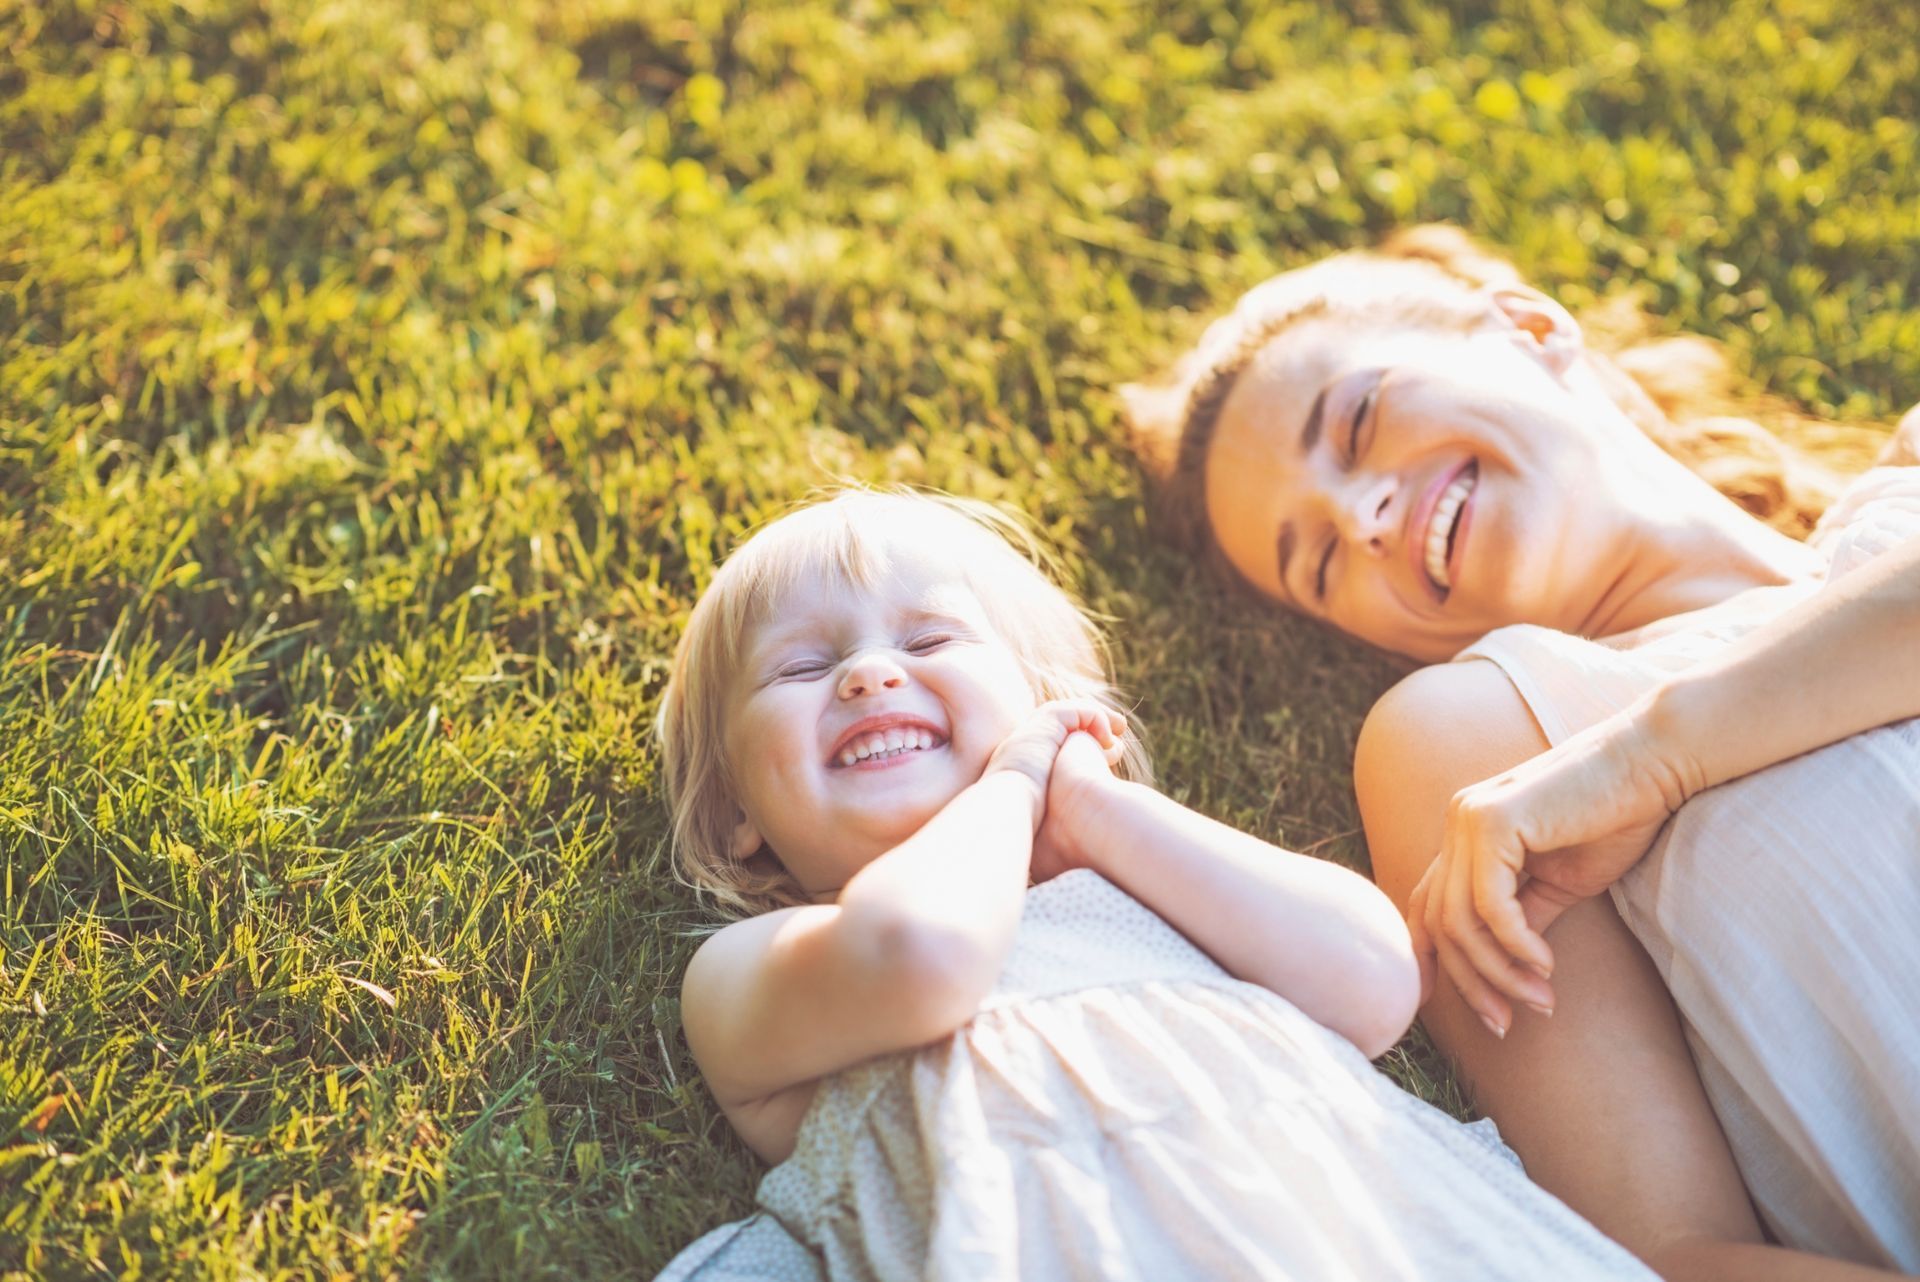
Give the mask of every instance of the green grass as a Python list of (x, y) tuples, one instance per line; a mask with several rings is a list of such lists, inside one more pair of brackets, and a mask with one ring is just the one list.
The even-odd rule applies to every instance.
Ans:
[[(1487, 235), (1576, 308), (1637, 282), (1661, 323), (1721, 336), (1763, 385), (1818, 412), (1890, 420), (1920, 389), (1920, 18), (1909, 4), (1374, 0), (1341, 18), (1320, 5), (985, 3), (956, 18), (936, 6), (455, 0), (406, 4), (0, 2), (0, 1273), (53, 1277), (389, 1275), (570, 1278), (651, 1272), (698, 1231), (745, 1208), (758, 1172), (706, 1098), (679, 1035), (675, 994), (695, 909), (662, 871), (663, 809), (647, 729), (678, 627), (718, 557), (763, 515), (834, 478), (924, 483), (1016, 504), (1058, 539), (1087, 598), (1118, 620), (1118, 659), (1174, 795), (1273, 839), (1360, 864), (1347, 761), (1359, 717), (1397, 668), (1200, 580), (1147, 529), (1111, 386), (1159, 367), (1207, 314), (1265, 275), (1413, 219), (1454, 218)], [(1428, 1056), (1400, 1056), (1400, 1079), (1458, 1107)]]

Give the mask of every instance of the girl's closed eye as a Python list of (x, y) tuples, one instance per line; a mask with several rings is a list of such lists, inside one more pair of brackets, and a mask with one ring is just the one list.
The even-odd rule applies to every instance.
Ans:
[(776, 681), (816, 679), (829, 671), (832, 665), (822, 658), (808, 657), (788, 661), (778, 666), (772, 675)]
[(953, 633), (943, 631), (926, 633), (916, 636), (907, 642), (905, 647), (910, 653), (920, 654), (930, 652), (958, 639)]

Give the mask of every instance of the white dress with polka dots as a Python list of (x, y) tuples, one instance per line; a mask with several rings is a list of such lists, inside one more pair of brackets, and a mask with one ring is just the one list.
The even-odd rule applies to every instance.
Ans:
[(1634, 1259), (1529, 1180), (1487, 1124), (1463, 1125), (1391, 1084), (1352, 1046), (1267, 989), (1234, 979), (1168, 924), (1093, 871), (1069, 872), (1030, 891), (1015, 945), (995, 991), (972, 1021), (942, 1042), (861, 1064), (825, 1080), (801, 1125), (794, 1153), (761, 1181), (756, 1215), (706, 1234), (667, 1266), (662, 1282), (690, 1279), (1292, 1279), (1338, 1281), (1652, 1278)]
[[(1680, 810), (1645, 857), (1610, 892), (1623, 919), (1647, 950), (1675, 999), (1700, 1075), (1757, 1208), (1775, 1239), (1806, 1251), (1908, 1271), (1920, 1270), (1920, 832), (1920, 718), (1878, 728), (1704, 792)], [(1748, 592), (1710, 608), (1600, 643), (1528, 624), (1497, 629), (1458, 657), (1493, 661), (1508, 676), (1553, 744), (1628, 705), (1672, 675), (1713, 655), (1825, 585), (1817, 581)], [(1920, 467), (1875, 469), (1854, 482), (1809, 540), (1829, 559), (1828, 584), (1920, 534)], [(1920, 635), (1905, 663), (1920, 683)]]

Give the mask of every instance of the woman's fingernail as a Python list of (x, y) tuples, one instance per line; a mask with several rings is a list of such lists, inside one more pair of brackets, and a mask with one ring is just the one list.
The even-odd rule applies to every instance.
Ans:
[(1528, 1002), (1527, 1006), (1542, 1016), (1550, 1018), (1553, 1013), (1553, 1008), (1549, 1005), (1538, 1003)]
[(1489, 1015), (1482, 1013), (1481, 1018), (1484, 1024), (1495, 1037), (1503, 1040), (1506, 1033), (1505, 1027)]

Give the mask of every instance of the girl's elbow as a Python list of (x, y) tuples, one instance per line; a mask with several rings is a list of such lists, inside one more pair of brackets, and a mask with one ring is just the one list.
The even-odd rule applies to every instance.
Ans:
[(1360, 986), (1351, 1008), (1356, 1014), (1348, 1038), (1372, 1060), (1387, 1052), (1403, 1038), (1416, 1019), (1421, 997), (1420, 973), (1406, 926), (1396, 913), (1382, 917), (1365, 953), (1365, 962), (1355, 967), (1355, 977)]
[(1409, 951), (1404, 959), (1396, 958), (1380, 966), (1363, 1004), (1364, 1014), (1349, 1037), (1369, 1059), (1376, 1059), (1397, 1045), (1414, 1023), (1419, 1006), (1420, 988), (1418, 969)]

